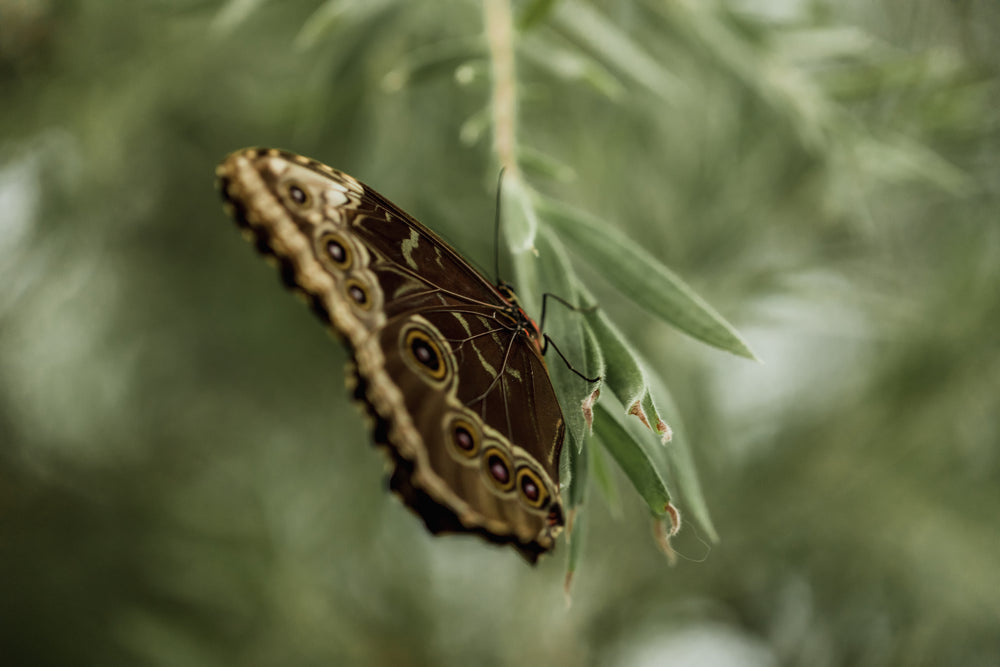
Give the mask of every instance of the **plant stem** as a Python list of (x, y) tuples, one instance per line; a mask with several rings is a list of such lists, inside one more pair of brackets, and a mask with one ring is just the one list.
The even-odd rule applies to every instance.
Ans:
[(505, 170), (506, 178), (520, 180), (520, 175), (516, 158), (516, 100), (514, 44), (514, 34), (510, 0), (483, 0), (486, 34), (490, 53), (492, 74), (492, 93), (491, 104), (494, 134), (494, 150), (500, 165)]

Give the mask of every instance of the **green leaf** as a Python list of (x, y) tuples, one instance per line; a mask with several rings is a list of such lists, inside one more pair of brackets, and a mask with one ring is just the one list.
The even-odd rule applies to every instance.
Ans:
[(705, 500), (684, 426), (671, 395), (662, 381), (656, 374), (649, 374), (654, 391), (670, 413), (673, 430), (673, 438), (663, 449), (670, 477), (676, 484), (677, 495), (686, 515), (692, 517), (712, 542), (718, 542), (719, 536), (714, 526)]
[(616, 76), (603, 65), (588, 54), (571, 51), (561, 47), (548, 40), (526, 40), (521, 45), (521, 52), (527, 61), (547, 72), (560, 81), (579, 82), (588, 85), (597, 92), (613, 101), (618, 101), (625, 95), (626, 89)]
[(570, 600), (570, 593), (573, 579), (580, 561), (587, 533), (587, 522), (585, 513), (576, 513), (576, 509), (570, 511), (575, 513), (571, 516), (572, 531), (567, 533), (568, 551), (564, 590), (568, 604)]
[(569, 548), (564, 588), (568, 599), (573, 576), (577, 567), (586, 533), (584, 529), (586, 524), (584, 511), (582, 511), (590, 478), (588, 472), (591, 453), (590, 448), (578, 446), (579, 442), (564, 448), (566, 489), (567, 515), (566, 538)]
[(756, 356), (734, 328), (678, 276), (643, 249), (602, 221), (586, 213), (541, 195), (536, 195), (536, 210), (579, 254), (597, 267), (615, 267), (604, 274), (609, 281), (637, 304), (695, 338), (716, 347), (744, 357), (756, 360)]
[[(582, 448), (587, 428), (583, 408), (583, 402), (595, 388), (569, 368), (570, 363), (581, 372), (592, 373), (589, 367), (591, 356), (587, 353), (583, 329), (585, 323), (583, 315), (549, 298), (544, 326), (551, 340), (546, 355), (546, 360), (550, 377), (562, 407), (567, 429), (577, 447)], [(550, 231), (542, 228), (536, 238), (536, 247), (540, 260), (538, 264), (538, 285), (546, 292), (571, 298), (577, 291), (578, 285), (566, 251)]]
[(484, 44), (480, 37), (443, 40), (409, 51), (383, 77), (381, 83), (383, 90), (391, 92), (397, 91), (409, 84), (445, 76), (451, 76), (461, 66), (468, 64), (480, 65), (485, 71)]
[(507, 172), (503, 180), (500, 192), (501, 203), (500, 208), (503, 214), (503, 233), (514, 256), (528, 253), (536, 253), (534, 245), (537, 232), (539, 226), (535, 203), (522, 179), (517, 174)]
[(585, 371), (589, 377), (595, 377), (599, 378), (598, 382), (593, 383), (588, 386), (589, 395), (584, 398), (582, 404), (583, 414), (588, 430), (592, 432), (593, 407), (598, 398), (606, 376), (606, 366), (603, 352), (599, 342), (591, 327), (584, 322), (581, 331), (583, 336), (586, 365)]
[(589, 461), (588, 447), (581, 448), (571, 447), (566, 449), (566, 455), (568, 460), (569, 480), (567, 487), (567, 502), (571, 510), (580, 506), (584, 503), (589, 479), (588, 475)]
[(517, 19), (517, 26), (519, 30), (526, 31), (531, 29), (547, 19), (558, 0), (532, 0), (521, 12)]
[[(329, 0), (317, 8), (302, 26), (294, 41), (295, 47), (299, 50), (306, 50), (313, 47), (334, 31), (342, 21), (349, 20), (357, 23), (395, 4), (396, 0), (366, 0), (362, 2), (355, 0)], [(255, 3), (260, 0), (246, 0)], [(234, 0), (235, 3), (244, 0)]]
[(216, 13), (211, 26), (212, 29), (224, 34), (231, 31), (242, 23), (267, 0), (231, 0)]
[(492, 115), (490, 107), (484, 107), (470, 116), (463, 122), (459, 130), (459, 138), (463, 145), (468, 146), (472, 146), (478, 143), (492, 128)]
[(658, 517), (667, 516), (667, 507), (671, 498), (662, 474), (658, 457), (650, 452), (650, 447), (634, 437), (612, 412), (605, 407), (603, 403), (598, 403), (594, 412), (594, 435), (615, 460), (628, 477), (637, 491), (645, 501), (654, 515)]
[(555, 11), (554, 21), (566, 36), (614, 66), (622, 75), (627, 76), (663, 99), (671, 100), (683, 89), (680, 80), (663, 66), (624, 31), (590, 5), (570, 0), (564, 0)]
[(518, 147), (518, 161), (525, 170), (561, 182), (566, 183), (574, 181), (577, 176), (575, 170), (564, 162), (558, 160), (543, 152), (523, 145)]
[(604, 447), (592, 447), (588, 447), (590, 468), (595, 484), (611, 515), (616, 518), (620, 518), (623, 513), (620, 493), (617, 482), (607, 460), (607, 455)]
[(598, 309), (586, 312), (589, 333), (593, 337), (603, 354), (604, 372), (604, 382), (624, 406), (626, 412), (638, 418), (646, 428), (657, 433), (664, 441), (669, 440), (670, 429), (660, 415), (652, 397), (646, 371), (638, 355), (604, 313)]

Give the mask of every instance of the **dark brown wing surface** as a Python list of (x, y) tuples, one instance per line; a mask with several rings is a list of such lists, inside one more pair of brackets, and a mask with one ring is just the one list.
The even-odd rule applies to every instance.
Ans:
[(512, 544), (530, 561), (551, 548), (564, 523), (558, 483), (558, 463), (564, 432), (562, 415), (540, 353), (497, 290), (435, 234), (369, 188), (349, 176), (307, 158), (272, 149), (249, 149), (231, 155), (218, 168), (220, 187), (238, 222), (253, 233), (260, 251), (278, 258), (286, 283), (305, 294), (315, 309), (350, 346), (356, 363), (357, 395), (376, 419), (374, 440), (385, 447), (394, 463), (390, 486), (421, 516), (431, 531), (475, 532), (495, 542)]

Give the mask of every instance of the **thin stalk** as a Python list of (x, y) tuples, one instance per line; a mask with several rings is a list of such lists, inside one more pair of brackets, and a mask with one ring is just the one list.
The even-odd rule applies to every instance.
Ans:
[(516, 160), (516, 109), (517, 99), (514, 48), (514, 30), (510, 0), (483, 0), (486, 36), (490, 55), (492, 76), (492, 89), (491, 104), (494, 134), (494, 148), (500, 167), (506, 171), (506, 178), (519, 181), (521, 177)]

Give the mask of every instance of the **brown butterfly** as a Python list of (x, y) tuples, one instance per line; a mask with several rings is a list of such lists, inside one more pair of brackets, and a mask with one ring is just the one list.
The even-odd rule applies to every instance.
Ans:
[(350, 176), (309, 158), (276, 149), (250, 148), (231, 154), (216, 170), (227, 208), (264, 254), (276, 258), (286, 284), (305, 295), (317, 314), (346, 342), (353, 356), (354, 393), (374, 418), (373, 438), (389, 455), (394, 466), (389, 486), (422, 518), (431, 532), (474, 532), (496, 543), (511, 544), (531, 563), (552, 547), (565, 522), (557, 475), (565, 424), (543, 359), (543, 339), (538, 327), (521, 309), (513, 292), (505, 284), (493, 285), (438, 236), (370, 188)]

